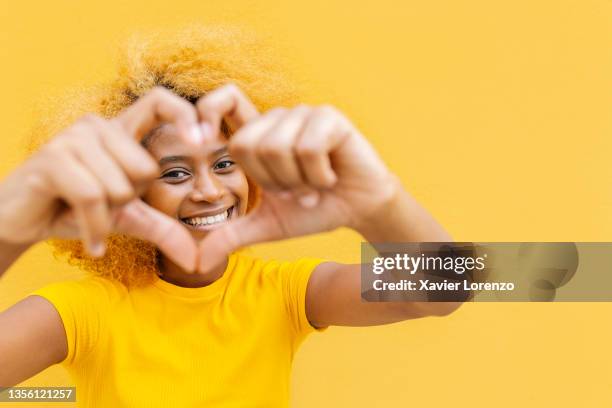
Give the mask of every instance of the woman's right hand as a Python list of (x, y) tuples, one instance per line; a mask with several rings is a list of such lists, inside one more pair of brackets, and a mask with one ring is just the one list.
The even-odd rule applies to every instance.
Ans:
[(104, 238), (112, 232), (121, 232), (151, 241), (186, 270), (195, 270), (197, 248), (189, 233), (178, 221), (148, 206), (139, 198), (149, 183), (159, 176), (159, 166), (139, 142), (149, 132), (164, 123), (174, 124), (187, 142), (197, 145), (202, 141), (197, 112), (191, 104), (163, 88), (155, 88), (113, 119), (107, 120), (94, 115), (87, 115), (56, 136), (0, 183), (0, 241), (12, 244), (31, 244), (50, 238), (81, 238), (92, 256), (104, 255)]

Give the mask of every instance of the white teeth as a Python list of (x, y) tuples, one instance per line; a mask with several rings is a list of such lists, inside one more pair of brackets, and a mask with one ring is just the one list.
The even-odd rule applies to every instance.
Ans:
[(191, 225), (196, 226), (209, 225), (224, 222), (227, 218), (229, 213), (229, 209), (220, 213), (212, 216), (202, 217), (195, 217), (186, 219), (183, 221)]

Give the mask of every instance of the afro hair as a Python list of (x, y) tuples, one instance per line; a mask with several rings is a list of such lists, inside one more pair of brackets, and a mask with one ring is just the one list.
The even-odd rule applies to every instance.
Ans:
[[(297, 102), (297, 93), (294, 84), (280, 68), (271, 48), (250, 32), (231, 26), (191, 26), (174, 32), (159, 32), (134, 35), (126, 43), (120, 56), (116, 78), (106, 83), (65, 93), (53, 99), (54, 113), (44, 115), (35, 127), (27, 146), (28, 153), (32, 153), (55, 134), (85, 113), (94, 113), (110, 119), (155, 86), (163, 86), (192, 102), (214, 89), (227, 83), (234, 83), (246, 93), (261, 112), (279, 105), (290, 106)], [(63, 259), (91, 274), (118, 281), (127, 286), (139, 286), (149, 283), (158, 272), (160, 252), (152, 243), (120, 234), (112, 234), (106, 238), (107, 251), (102, 258), (89, 257), (80, 240), (52, 239), (48, 241), (56, 258)], [(249, 199), (247, 211), (251, 210), (258, 200), (259, 190), (249, 179)]]

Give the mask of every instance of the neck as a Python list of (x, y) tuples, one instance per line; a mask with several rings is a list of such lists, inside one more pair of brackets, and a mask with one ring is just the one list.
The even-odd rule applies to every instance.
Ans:
[(228, 258), (218, 267), (211, 271), (205, 274), (195, 273), (189, 273), (164, 256), (162, 254), (159, 264), (159, 269), (161, 273), (160, 279), (177, 286), (193, 288), (202, 287), (209, 285), (221, 277), (226, 269), (227, 268)]

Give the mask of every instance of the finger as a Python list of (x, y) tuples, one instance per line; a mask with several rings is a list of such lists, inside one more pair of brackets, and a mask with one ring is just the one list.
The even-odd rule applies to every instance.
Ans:
[(57, 191), (59, 196), (73, 209), (79, 228), (81, 236), (90, 254), (97, 257), (104, 254), (104, 238), (110, 233), (112, 226), (112, 221), (110, 217), (106, 195), (103, 188), (94, 175), (75, 158), (64, 153), (60, 160), (54, 161), (58, 165), (49, 171), (50, 182)]
[(244, 217), (239, 218), (232, 221), (220, 228), (212, 231), (201, 241), (198, 247), (199, 256), (198, 267), (198, 272), (205, 274), (211, 272), (216, 267), (220, 265), (229, 254), (242, 247), (257, 243), (278, 240), (284, 237), (282, 227), (276, 223), (270, 222), (269, 217), (262, 216), (256, 211)]
[(298, 135), (302, 130), (310, 112), (310, 108), (303, 106), (299, 106), (286, 112), (260, 140), (257, 152), (259, 160), (272, 176), (285, 188), (294, 190), (306, 188), (305, 181), (301, 172), (300, 167), (294, 152), (295, 145)]
[(258, 156), (258, 151), (259, 142), (269, 130), (273, 128), (283, 115), (286, 110), (279, 108), (271, 111), (251, 121), (236, 132), (232, 137), (229, 143), (229, 151), (231, 155), (241, 166), (246, 173), (258, 184), (264, 189), (273, 190), (277, 190), (285, 188), (267, 169)]
[(159, 173), (159, 166), (143, 146), (128, 135), (122, 127), (107, 120), (105, 126), (101, 127), (101, 141), (106, 150), (119, 165), (129, 180), (138, 195), (143, 192), (151, 181), (158, 177)]
[[(135, 193), (133, 187), (121, 168), (101, 145), (100, 137), (95, 135), (91, 136), (82, 133), (74, 136), (73, 142), (69, 145), (71, 150), (80, 162), (83, 167), (87, 168), (103, 188), (111, 204), (116, 205), (121, 205), (133, 199)], [(89, 127), (88, 132), (100, 132), (99, 127)]]
[(197, 113), (193, 106), (189, 102), (173, 93), (169, 90), (162, 87), (156, 87), (143, 96), (130, 106), (123, 111), (113, 120), (123, 126), (127, 133), (134, 136), (136, 140), (140, 141), (149, 132), (155, 128), (165, 123), (171, 123), (175, 124), (181, 136), (186, 142), (198, 145), (202, 142), (202, 135), (198, 123)]
[(53, 220), (53, 223), (50, 228), (54, 237), (68, 239), (76, 239), (80, 238), (80, 229), (75, 216), (74, 210), (70, 208), (67, 208), (60, 212), (60, 215)]
[(296, 145), (296, 151), (297, 157), (308, 184), (321, 189), (330, 188), (336, 183), (337, 177), (332, 167), (330, 156), (331, 152), (342, 144), (350, 135), (350, 129), (341, 116), (332, 108), (323, 107), (316, 110), (309, 118), (302, 132), (298, 137)]
[(211, 128), (212, 132), (218, 132), (221, 126), (221, 122), (224, 118), (231, 130), (235, 131), (251, 120), (259, 116), (258, 110), (246, 95), (234, 84), (229, 84), (216, 89), (198, 100), (196, 107), (200, 117), (200, 120), (209, 124)]
[(154, 243), (170, 259), (185, 270), (191, 272), (195, 271), (197, 256), (197, 247), (190, 233), (175, 220), (149, 206), (139, 199), (134, 200), (120, 208), (116, 213), (115, 226), (118, 231)]

